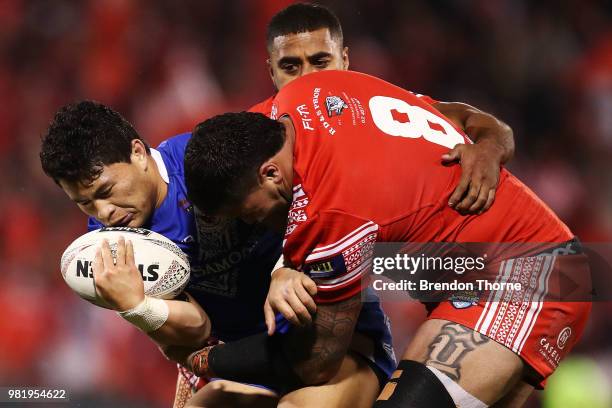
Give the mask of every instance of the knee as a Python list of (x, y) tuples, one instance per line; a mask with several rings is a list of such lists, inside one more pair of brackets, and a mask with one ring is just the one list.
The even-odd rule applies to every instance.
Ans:
[(216, 380), (208, 383), (194, 394), (191, 399), (188, 400), (184, 408), (211, 408), (217, 406), (219, 401), (223, 401), (225, 395), (225, 391), (227, 387), (227, 380)]

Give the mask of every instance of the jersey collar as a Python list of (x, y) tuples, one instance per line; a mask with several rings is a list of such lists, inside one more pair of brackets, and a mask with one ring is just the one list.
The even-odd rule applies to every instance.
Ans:
[(158, 150), (151, 148), (150, 151), (152, 157), (156, 163), (159, 172), (162, 178), (166, 184), (169, 184), (169, 179), (167, 169), (160, 152)]

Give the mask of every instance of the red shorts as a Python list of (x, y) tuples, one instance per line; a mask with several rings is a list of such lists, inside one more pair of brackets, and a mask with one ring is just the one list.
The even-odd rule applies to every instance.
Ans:
[(531, 381), (535, 387), (543, 387), (546, 378), (554, 372), (560, 362), (572, 349), (582, 335), (592, 306), (591, 302), (583, 301), (586, 297), (579, 298), (575, 296), (569, 301), (552, 301), (548, 294), (552, 291), (557, 291), (564, 278), (563, 270), (587, 267), (572, 275), (586, 278), (580, 285), (591, 286), (586, 256), (580, 255), (547, 255), (512, 259), (501, 262), (497, 273), (499, 277), (504, 277), (506, 281), (521, 282), (524, 289), (520, 291), (502, 289), (489, 292), (486, 299), (476, 297), (472, 300), (461, 295), (453, 295), (449, 301), (442, 302), (433, 309), (428, 318), (448, 320), (465, 326), (486, 336), (511, 350), (523, 359), (541, 377)]

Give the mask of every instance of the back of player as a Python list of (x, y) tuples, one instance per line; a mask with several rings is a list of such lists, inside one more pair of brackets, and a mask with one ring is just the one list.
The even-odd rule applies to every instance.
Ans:
[[(429, 242), (564, 243), (574, 238), (572, 233), (538, 197), (506, 170), (502, 170), (495, 202), (488, 212), (481, 215), (464, 216), (449, 208), (447, 200), (459, 180), (459, 166), (444, 167), (439, 158), (457, 143), (471, 143), (439, 113), (416, 95), (374, 77), (354, 72), (327, 71), (302, 77), (279, 91), (271, 113), (276, 117), (289, 116), (295, 129), (293, 198), (284, 245), (284, 258), (299, 266), (318, 283), (318, 302), (343, 300), (361, 291), (361, 278), (366, 272), (367, 247), (374, 242)], [(450, 301), (438, 304), (428, 318), (443, 322), (454, 322), (487, 336), (522, 358), (535, 373), (529, 381), (536, 386), (551, 373), (580, 337), (590, 310), (590, 303), (572, 302), (548, 302), (544, 300), (551, 271), (571, 256), (553, 256), (549, 261), (517, 259), (505, 261), (499, 271), (512, 276), (538, 276), (536, 286), (523, 292), (524, 297), (514, 298), (502, 293), (491, 292), (491, 296), (458, 308)], [(435, 344), (439, 332), (435, 329), (421, 335), (420, 344)], [(491, 395), (480, 396), (485, 400), (499, 396), (487, 382), (481, 389), (491, 389)], [(418, 358), (413, 355), (404, 358), (426, 360), (427, 350), (418, 349)], [(479, 373), (481, 366), (474, 369), (474, 381), (485, 381)], [(465, 374), (459, 384), (464, 387), (471, 377)], [(554, 351), (542, 345), (558, 344)], [(439, 368), (450, 362), (439, 362)]]
[(459, 143), (471, 143), (468, 138), (430, 105), (411, 93), (377, 78), (354, 72), (328, 71), (305, 77), (289, 85), (279, 93), (275, 101), (276, 116), (290, 115), (296, 129), (295, 163), (296, 181), (309, 196), (311, 206), (318, 210), (331, 209), (345, 211), (354, 216), (375, 222), (380, 228), (378, 241), (428, 242), (433, 241), (512, 242), (561, 242), (572, 238), (572, 234), (532, 192), (506, 170), (502, 170), (495, 205), (482, 216), (463, 216), (448, 207), (447, 200), (459, 180), (460, 166), (444, 167), (439, 157)]

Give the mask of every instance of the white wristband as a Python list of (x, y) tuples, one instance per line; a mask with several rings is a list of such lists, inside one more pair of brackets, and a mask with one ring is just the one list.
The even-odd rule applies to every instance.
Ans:
[(282, 253), (272, 270), (271, 275), (272, 276), (276, 270), (277, 270), (284, 267), (284, 258)]
[(149, 296), (145, 296), (144, 300), (139, 304), (133, 308), (122, 312), (117, 312), (120, 316), (143, 331), (147, 333), (157, 330), (165, 323), (168, 318), (169, 313), (169, 309), (167, 304), (164, 300), (155, 298)]

